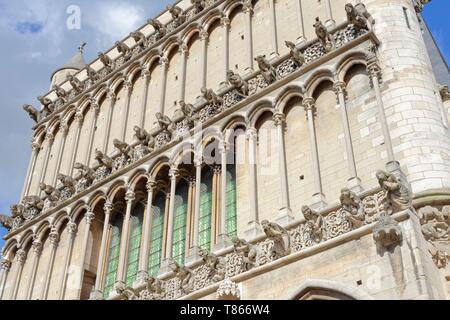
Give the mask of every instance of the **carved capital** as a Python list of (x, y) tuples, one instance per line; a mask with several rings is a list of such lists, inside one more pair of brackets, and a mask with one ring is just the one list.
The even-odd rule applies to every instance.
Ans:
[(219, 150), (221, 154), (226, 153), (228, 151), (230, 146), (228, 142), (224, 141), (220, 141), (219, 146)]
[(278, 112), (273, 115), (273, 120), (275, 124), (275, 126), (282, 126), (286, 122), (286, 118), (284, 114), (280, 112)]
[(253, 5), (251, 0), (246, 0), (244, 1), (243, 2), (243, 12), (247, 14), (253, 14)]
[(151, 73), (145, 66), (143, 70), (142, 69), (141, 77), (146, 81), (150, 81), (151, 77)]
[(63, 136), (66, 137), (69, 131), (69, 127), (67, 123), (67, 121), (63, 120), (65, 121), (62, 121), (60, 125), (60, 129), (59, 129)]
[(176, 180), (179, 175), (179, 171), (178, 168), (172, 167), (169, 171), (169, 176), (171, 179), (172, 180)]
[(100, 111), (100, 106), (96, 100), (91, 100), (91, 101), (90, 105), (92, 109), (94, 112), (95, 116), (99, 116), (98, 115)]
[(76, 226), (78, 225), (72, 222), (70, 222), (69, 224), (68, 222), (67, 228), (68, 232), (72, 238), (73, 237), (76, 235), (78, 227)]
[(51, 144), (52, 143), (53, 143), (55, 138), (52, 132), (48, 131), (47, 132), (45, 138), (45, 140)]
[(209, 36), (208, 32), (206, 31), (208, 30), (202, 29), (200, 31), (200, 38), (203, 42), (204, 41), (208, 40)]
[(136, 198), (136, 195), (134, 191), (131, 187), (132, 186), (128, 186), (127, 189), (125, 196), (125, 200), (129, 203), (133, 202)]
[(10, 272), (9, 271), (11, 267), (11, 261), (4, 259), (0, 262), (0, 271), (2, 270), (6, 272)]
[(32, 141), (32, 145), (31, 145), (33, 153), (34, 152), (38, 152), (40, 150), (41, 146), (38, 142), (34, 141)]
[(32, 244), (32, 249), (34, 253), (36, 256), (40, 256), (42, 252), (43, 246), (42, 242), (38, 240), (34, 240)]
[(186, 55), (188, 52), (188, 47), (182, 40), (179, 44), (179, 53), (183, 54), (181, 55)]
[(346, 92), (346, 83), (342, 81), (337, 81), (336, 83), (335, 81), (333, 88), (336, 94), (337, 95), (341, 94), (345, 94)]
[(49, 239), (52, 246), (56, 247), (58, 245), (60, 237), (59, 238), (59, 234), (56, 228), (52, 228), (50, 233), (49, 235)]
[(115, 102), (116, 98), (116, 95), (113, 88), (109, 88), (107, 94), (107, 98), (110, 103)]
[(131, 94), (133, 89), (133, 85), (131, 81), (128, 80), (124, 82), (124, 87), (127, 93), (130, 94)]
[(169, 61), (167, 57), (163, 56), (161, 56), (159, 61), (160, 65), (164, 68), (168, 66)]
[(19, 250), (18, 250), (16, 254), (18, 263), (22, 265), (25, 263), (27, 255), (27, 252), (25, 250), (21, 249)]
[(246, 136), (247, 140), (257, 140), (258, 134), (256, 128), (250, 127), (252, 128), (248, 128), (246, 132)]
[(222, 27), (224, 27), (228, 28), (230, 26), (231, 20), (226, 16), (222, 16), (221, 19), (221, 23)]
[(305, 110), (307, 113), (311, 111), (314, 115), (316, 111), (315, 100), (312, 98), (305, 98), (303, 101), (303, 106)]
[(148, 193), (153, 192), (154, 189), (156, 188), (157, 184), (155, 180), (151, 177), (150, 176), (146, 184), (146, 188)]
[(112, 202), (108, 200), (107, 200), (104, 205), (104, 210), (105, 214), (111, 214), (113, 210), (114, 207)]
[(84, 217), (85, 220), (87, 225), (91, 225), (95, 218), (95, 213), (94, 213), (90, 210), (88, 211), (87, 211)]
[(84, 115), (81, 113), (83, 112), (77, 111), (75, 117), (75, 121), (76, 121), (78, 126), (81, 127), (83, 125), (84, 119)]

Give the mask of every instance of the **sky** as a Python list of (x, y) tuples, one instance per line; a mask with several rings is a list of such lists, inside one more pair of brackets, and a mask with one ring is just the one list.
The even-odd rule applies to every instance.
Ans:
[[(9, 214), (9, 206), (19, 201), (31, 152), (32, 122), (20, 106), (27, 104), (37, 105), (36, 97), (49, 91), (51, 73), (65, 64), (74, 54), (80, 43), (84, 41), (88, 43), (84, 53), (87, 62), (93, 60), (98, 52), (106, 50), (112, 46), (114, 42), (122, 38), (142, 25), (145, 21), (161, 12), (172, 0), (13, 0), (0, 0), (0, 41), (1, 45), (0, 56), (0, 107), (2, 113), (0, 119), (0, 184), (0, 213)], [(450, 29), (447, 14), (450, 10), (450, 0), (435, 0), (426, 6), (424, 15), (434, 36), (448, 61), (450, 61), (450, 44), (448, 36)], [(79, 27), (77, 21), (71, 18), (79, 12), (81, 17)], [(0, 238), (6, 231), (0, 229)], [(3, 243), (0, 239), (0, 249)]]

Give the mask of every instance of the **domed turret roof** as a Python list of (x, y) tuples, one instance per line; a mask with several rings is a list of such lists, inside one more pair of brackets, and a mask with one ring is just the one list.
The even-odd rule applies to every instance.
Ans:
[(83, 42), (78, 49), (77, 53), (62, 67), (53, 72), (52, 77), (58, 72), (62, 70), (70, 69), (73, 70), (81, 70), (85, 68), (86, 64), (83, 53), (86, 43)]

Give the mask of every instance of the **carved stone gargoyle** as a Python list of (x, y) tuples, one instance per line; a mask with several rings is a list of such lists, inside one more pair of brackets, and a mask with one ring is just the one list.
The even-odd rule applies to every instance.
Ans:
[(146, 289), (143, 291), (147, 291), (145, 293), (141, 294), (141, 298), (144, 294), (148, 300), (161, 300), (165, 297), (165, 293), (163, 289), (163, 283), (161, 280), (148, 276), (143, 280), (146, 284)]
[(191, 2), (195, 9), (196, 13), (198, 13), (204, 10), (206, 6), (205, 0), (191, 0)]
[(136, 45), (141, 47), (142, 48), (146, 48), (148, 45), (148, 41), (146, 36), (140, 31), (130, 32), (130, 37), (132, 37), (136, 43)]
[(243, 79), (239, 74), (235, 73), (231, 70), (230, 69), (227, 73), (227, 78), (229, 83), (236, 89), (238, 93), (245, 97), (247, 97), (249, 93), (249, 85), (247, 81), (243, 80)]
[(88, 77), (93, 83), (99, 80), (100, 80), (100, 76), (98, 72), (94, 70), (91, 66), (87, 65), (86, 64), (85, 70), (86, 68), (87, 75)]
[(170, 269), (175, 273), (176, 277), (180, 280), (181, 284), (181, 290), (186, 294), (187, 294), (191, 293), (194, 289), (194, 282), (195, 280), (193, 271), (185, 266), (180, 266), (177, 262), (173, 261), (170, 265)]
[(43, 191), (44, 195), (43, 200), (48, 200), (53, 203), (59, 201), (61, 195), (60, 191), (53, 187), (44, 183), (41, 183), (40, 185), (40, 189)]
[(37, 212), (41, 212), (44, 206), (44, 203), (42, 199), (37, 196), (26, 196), (28, 197), (24, 197), (22, 201), (23, 205), (23, 217), (26, 218), (27, 212), (34, 210)]
[(375, 20), (373, 18), (367, 10), (364, 4), (360, 3), (355, 6), (349, 3), (345, 5), (345, 9), (347, 17), (348, 22), (352, 24), (358, 31), (363, 30), (369, 30), (369, 24), (371, 25), (375, 24)]
[(54, 112), (55, 110), (54, 104), (52, 100), (46, 97), (40, 96), (37, 97), (38, 101), (40, 102), (43, 107), (43, 112), (47, 114), (48, 115)]
[(0, 226), (1, 226), (9, 231), (12, 229), (13, 225), (13, 219), (12, 217), (0, 214)]
[(67, 92), (60, 86), (55, 84), (55, 85), (52, 86), (52, 90), (54, 91), (58, 98), (59, 99), (63, 101), (65, 103), (67, 100)]
[(195, 113), (195, 109), (193, 105), (192, 104), (188, 104), (181, 100), (180, 102), (179, 100), (180, 109), (175, 112), (175, 114), (182, 114), (184, 118), (185, 119), (186, 119), (190, 127), (192, 127), (195, 121), (198, 120), (198, 116)]
[(312, 240), (317, 244), (327, 239), (327, 236), (326, 232), (325, 225), (323, 218), (320, 214), (309, 207), (307, 206), (303, 206), (302, 208), (302, 212), (308, 226), (310, 226), (312, 231)]
[(119, 53), (127, 60), (130, 58), (131, 54), (131, 48), (122, 41), (117, 41), (115, 44), (116, 47)]
[(155, 19), (152, 19), (148, 20), (148, 22), (155, 30), (157, 32), (158, 36), (159, 39), (165, 36), (167, 32), (167, 29), (159, 20)]
[(117, 283), (115, 289), (117, 293), (121, 298), (123, 300), (138, 300), (138, 292), (136, 292), (133, 288), (127, 287), (126, 286), (126, 285), (122, 283)]
[(70, 192), (72, 194), (74, 194), (76, 191), (76, 187), (75, 189), (76, 184), (76, 180), (71, 177), (63, 174), (58, 174), (57, 176), (57, 180), (60, 182), (63, 187), (63, 188), (67, 188)]
[(153, 150), (155, 146), (155, 140), (145, 129), (138, 127), (140, 126), (135, 126), (133, 129), (135, 133), (135, 137), (139, 142), (144, 147), (148, 148), (148, 152), (154, 151)]
[(333, 48), (334, 47), (334, 43), (332, 35), (328, 32), (327, 28), (325, 27), (319, 17), (317, 17), (316, 20), (315, 25), (314, 23), (315, 32), (321, 43), (325, 49), (326, 52), (330, 52)]
[(38, 110), (31, 105), (27, 104), (23, 106), (23, 110), (26, 111), (32, 120), (37, 123), (38, 122), (40, 121), (40, 114)]
[(291, 240), (288, 231), (279, 225), (275, 223), (266, 220), (261, 221), (261, 226), (268, 239), (272, 240), (274, 243), (272, 250), (272, 258), (275, 260), (286, 256), (291, 253)]
[(155, 114), (157, 121), (153, 124), (157, 124), (158, 125), (158, 129), (162, 131), (172, 131), (173, 123), (171, 119), (167, 116), (162, 114), (162, 113), (159, 112)]
[(258, 252), (258, 247), (250, 243), (243, 239), (238, 239), (240, 238), (236, 237), (232, 239), (232, 242), (234, 247), (234, 251), (243, 257), (243, 259), (245, 266), (245, 270), (248, 271), (250, 270), (256, 265)]
[(205, 249), (201, 249), (199, 253), (199, 254), (206, 266), (210, 269), (210, 274), (207, 276), (214, 282), (219, 282), (224, 280), (226, 275), (226, 262), (225, 258), (221, 257), (219, 257), (212, 253), (208, 253)]
[(74, 168), (75, 169), (79, 171), (79, 173), (77, 179), (79, 180), (84, 179), (86, 180), (88, 184), (90, 184), (94, 181), (95, 177), (95, 171), (91, 168), (80, 163), (75, 163)]
[(201, 91), (203, 97), (206, 101), (208, 105), (209, 104), (215, 106), (222, 106), (223, 102), (223, 99), (215, 93), (212, 89), (202, 88)]
[(176, 26), (180, 26), (186, 22), (186, 15), (183, 10), (179, 7), (174, 5), (170, 5), (166, 7), (168, 8), (167, 9), (171, 15), (174, 22), (175, 22)]
[(74, 90), (78, 93), (79, 93), (83, 92), (84, 88), (84, 84), (76, 77), (72, 75), (68, 75), (67, 78), (67, 79)]
[(304, 54), (301, 51), (294, 43), (289, 41), (285, 41), (285, 45), (290, 49), (290, 54), (291, 52), (292, 59), (297, 67), (302, 67), (306, 62), (306, 58)]
[(100, 60), (106, 69), (110, 72), (114, 70), (114, 63), (113, 61), (108, 55), (101, 52), (99, 52), (98, 55), (99, 60)]
[(396, 245), (401, 243), (402, 239), (402, 232), (400, 227), (398, 223), (390, 216), (386, 214), (383, 214), (378, 217), (377, 222), (373, 229), (373, 237), (376, 243), (383, 248), (391, 248)]
[(270, 84), (274, 82), (278, 79), (278, 75), (276, 70), (274, 66), (267, 60), (265, 55), (260, 55), (255, 58), (255, 60), (258, 64), (259, 69), (266, 82)]
[(406, 210), (412, 208), (412, 197), (410, 188), (408, 182), (400, 178), (397, 178), (394, 174), (379, 170), (376, 174), (379, 183), (382, 189), (386, 192), (387, 205), (386, 209), (390, 215), (391, 213)]
[(11, 216), (14, 219), (18, 218), (22, 218), (23, 217), (24, 209), (25, 209), (23, 204), (15, 204), (17, 205), (12, 205), (10, 206)]
[(131, 158), (132, 154), (132, 149), (130, 145), (124, 142), (117, 139), (114, 139), (113, 142), (114, 147), (119, 151), (121, 155), (125, 156), (126, 160), (127, 159)]
[(98, 150), (96, 150), (95, 153), (95, 160), (97, 160), (100, 166), (106, 167), (108, 169), (112, 169), (113, 165), (113, 160), (102, 152)]
[(342, 206), (342, 209), (345, 213), (347, 218), (354, 228), (358, 228), (365, 224), (365, 217), (364, 208), (362, 204), (362, 200), (352, 191), (347, 188), (343, 188), (341, 191), (340, 201)]

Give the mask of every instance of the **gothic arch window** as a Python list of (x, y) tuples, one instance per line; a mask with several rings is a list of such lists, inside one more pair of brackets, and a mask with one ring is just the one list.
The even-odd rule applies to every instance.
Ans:
[(204, 249), (209, 251), (211, 248), (211, 232), (212, 228), (213, 196), (213, 175), (212, 171), (210, 167), (206, 167), (203, 171), (201, 179), (202, 183), (201, 184), (200, 208), (199, 233), (199, 246)]
[(110, 227), (109, 250), (105, 280), (104, 291), (103, 289), (104, 298), (107, 299), (111, 291), (112, 291), (116, 280), (118, 268), (120, 253), (120, 246), (122, 229), (123, 219), (122, 215), (119, 213), (117, 213)]
[(186, 230), (187, 224), (188, 202), (188, 192), (189, 188), (188, 184), (185, 180), (181, 180), (178, 185), (175, 197), (175, 213), (173, 231), (173, 242), (172, 247), (173, 259), (181, 265), (183, 265), (185, 260), (186, 244)]
[(145, 209), (144, 205), (139, 201), (135, 206), (132, 212), (130, 226), (130, 236), (128, 252), (128, 258), (127, 275), (126, 282), (127, 286), (132, 286), (136, 278), (138, 272), (139, 256), (142, 237), (142, 230), (144, 213)]
[(149, 272), (150, 276), (155, 277), (157, 276), (159, 271), (161, 262), (163, 245), (164, 226), (166, 206), (166, 196), (163, 192), (159, 192), (156, 196), (152, 210), (152, 215), (151, 238), (149, 260)]
[(226, 232), (229, 237), (233, 237), (237, 236), (237, 218), (236, 195), (236, 168), (235, 164), (229, 164), (227, 167), (227, 178), (226, 201)]

